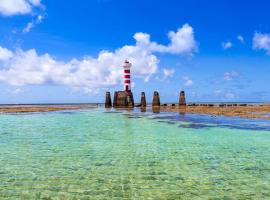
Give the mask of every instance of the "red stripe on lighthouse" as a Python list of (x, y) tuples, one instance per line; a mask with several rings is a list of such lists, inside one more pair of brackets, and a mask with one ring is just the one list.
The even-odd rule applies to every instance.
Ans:
[(124, 73), (126, 73), (130, 74), (130, 70), (124, 70)]
[(130, 80), (124, 80), (124, 83), (130, 83)]
[(124, 75), (124, 78), (130, 78), (130, 75)]

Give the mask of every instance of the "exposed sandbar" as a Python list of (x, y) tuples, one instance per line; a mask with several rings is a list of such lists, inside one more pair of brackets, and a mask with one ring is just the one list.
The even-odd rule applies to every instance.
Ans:
[(39, 112), (49, 112), (54, 111), (69, 110), (73, 110), (84, 109), (93, 108), (97, 106), (91, 105), (25, 105), (13, 105), (11, 106), (0, 106), (0, 113), (20, 113)]

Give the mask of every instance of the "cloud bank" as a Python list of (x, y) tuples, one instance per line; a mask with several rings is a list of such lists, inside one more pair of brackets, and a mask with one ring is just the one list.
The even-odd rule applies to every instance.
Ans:
[(48, 54), (39, 55), (35, 49), (25, 50), (19, 49), (12, 51), (0, 46), (0, 81), (16, 86), (20, 86), (32, 84), (37, 85), (48, 83), (68, 86), (74, 88), (78, 88), (90, 93), (99, 89), (106, 88), (117, 85), (122, 82), (122, 63), (126, 58), (133, 64), (132, 71), (132, 76), (148, 81), (151, 76), (157, 72), (158, 68), (159, 60), (155, 53), (164, 53), (182, 55), (192, 55), (197, 49), (193, 28), (189, 25), (185, 24), (175, 32), (170, 31), (168, 35), (170, 42), (167, 46), (150, 41), (150, 35), (145, 33), (137, 33), (134, 35), (135, 45), (126, 45), (112, 52), (108, 51), (101, 51), (97, 57), (86, 56), (81, 59), (75, 58), (67, 62), (59, 60)]

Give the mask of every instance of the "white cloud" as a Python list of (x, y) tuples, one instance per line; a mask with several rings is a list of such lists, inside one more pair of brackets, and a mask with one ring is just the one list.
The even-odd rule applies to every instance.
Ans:
[[(135, 33), (136, 45), (126, 45), (112, 52), (108, 51), (101, 51), (96, 58), (87, 56), (82, 59), (73, 59), (67, 62), (61, 61), (48, 54), (39, 55), (34, 48), (26, 51), (19, 49), (13, 52), (4, 48), (1, 48), (11, 53), (10, 56), (2, 56), (5, 58), (0, 67), (0, 80), (11, 85), (20, 86), (30, 84), (40, 84), (49, 83), (68, 86), (74, 88), (80, 89), (89, 93), (93, 93), (102, 88), (107, 88), (122, 83), (123, 72), (122, 65), (124, 60), (127, 59), (132, 63), (132, 77), (141, 78), (148, 81), (151, 76), (157, 72), (158, 68), (159, 59), (154, 53), (158, 51), (152, 49), (148, 46), (142, 45), (143, 42), (152, 43), (148, 40), (143, 41), (143, 38), (140, 38), (138, 34)], [(180, 54), (185, 54), (192, 51), (187, 49)], [(166, 71), (166, 75), (171, 75), (173, 71)], [(166, 46), (155, 43), (156, 45), (166, 47)], [(167, 53), (172, 53), (174, 52), (167, 51)], [(148, 35), (147, 33), (140, 36)]]
[(232, 72), (225, 72), (224, 75), (224, 80), (229, 81), (234, 79), (235, 78), (240, 76), (240, 74), (239, 73), (235, 71), (230, 71)]
[(223, 49), (226, 49), (224, 50), (232, 48), (233, 44), (229, 41), (225, 42), (223, 42), (222, 45)]
[(14, 94), (19, 94), (24, 92), (25, 91), (21, 88), (17, 88), (11, 92)]
[(137, 46), (143, 47), (147, 49), (152, 52), (168, 53), (175, 54), (179, 54), (192, 55), (197, 49), (197, 45), (194, 37), (194, 33), (193, 29), (190, 25), (186, 24), (185, 24), (175, 32), (171, 30), (168, 34), (168, 39), (169, 37), (170, 41), (169, 45), (165, 45), (157, 44), (156, 42), (152, 42), (149, 34), (143, 33), (142, 32), (134, 34), (134, 38), (137, 42)]
[(164, 79), (171, 77), (173, 77), (174, 73), (175, 73), (175, 69), (171, 68), (173, 69), (169, 69), (165, 68), (163, 70)]
[(9, 50), (0, 46), (0, 61), (5, 61), (9, 59), (13, 56), (13, 53)]
[(244, 37), (242, 35), (238, 35), (237, 38), (240, 42), (240, 43), (244, 44), (245, 42)]
[(0, 14), (7, 16), (20, 15), (28, 14), (32, 12), (33, 7), (36, 7), (41, 5), (41, 4), (40, 0), (0, 0)]
[(193, 81), (189, 78), (191, 77), (185, 76), (183, 78), (184, 82), (185, 80), (184, 86), (189, 87), (191, 87), (193, 85)]
[(36, 19), (35, 20), (28, 23), (27, 24), (25, 28), (24, 28), (22, 32), (25, 33), (31, 32), (30, 31), (34, 26), (39, 24), (43, 21), (44, 17), (42, 15), (38, 15)]
[(269, 56), (270, 54), (270, 34), (255, 33), (253, 37), (253, 49), (258, 50), (265, 50)]

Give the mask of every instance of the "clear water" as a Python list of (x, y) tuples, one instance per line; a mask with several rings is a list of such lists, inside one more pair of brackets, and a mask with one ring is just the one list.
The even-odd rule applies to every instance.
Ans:
[(121, 111), (117, 112), (106, 112), (103, 108), (85, 111), (71, 111), (31, 114), (0, 114), (0, 199), (173, 199), (270, 199), (270, 121), (251, 120), (223, 117), (214, 118), (209, 116), (197, 115), (170, 114), (166, 113), (160, 114)]

